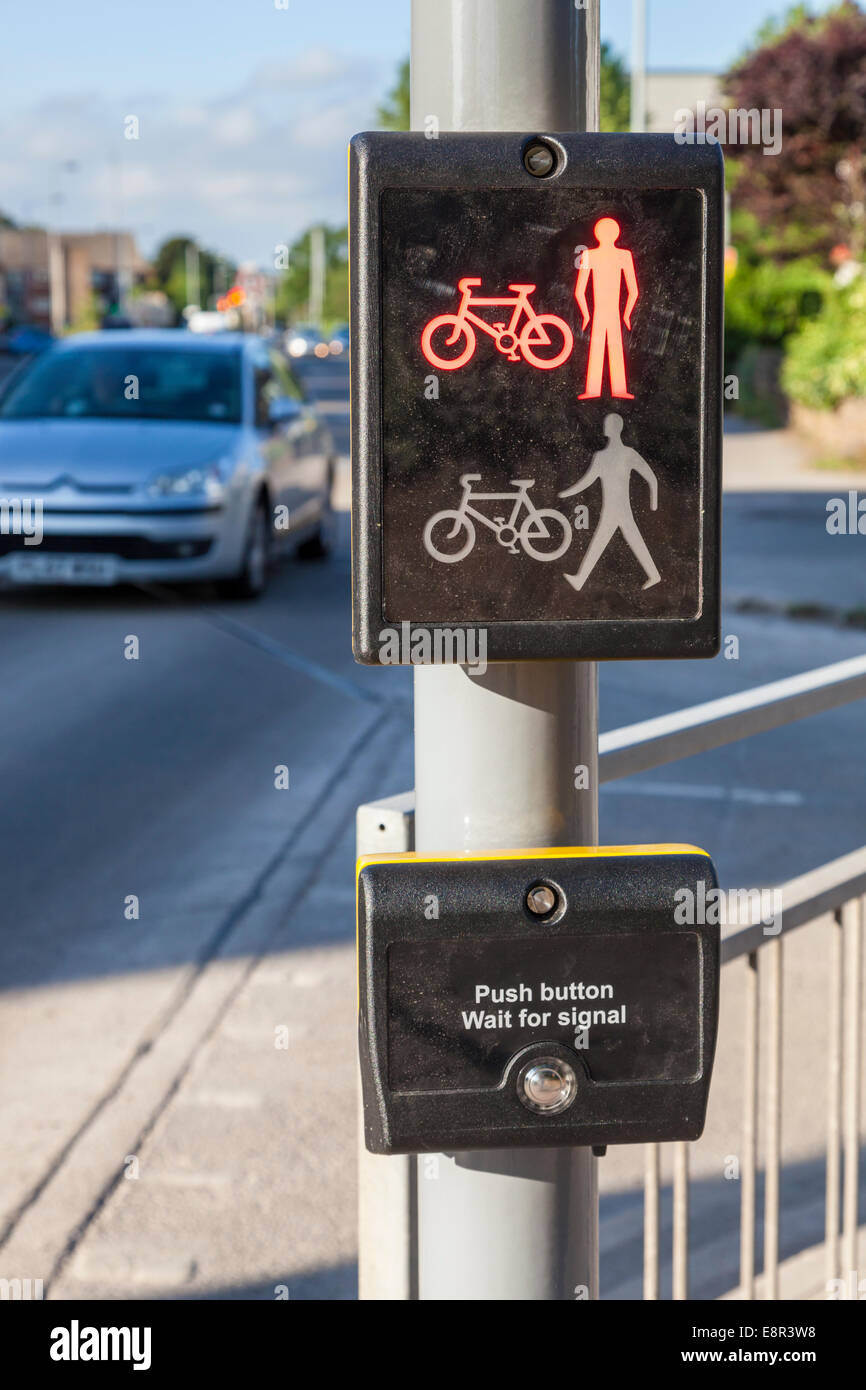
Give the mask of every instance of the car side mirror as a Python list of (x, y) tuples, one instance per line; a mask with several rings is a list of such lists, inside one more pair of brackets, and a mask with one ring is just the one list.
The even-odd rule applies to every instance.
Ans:
[(279, 396), (270, 401), (268, 407), (268, 423), (273, 427), (293, 422), (300, 416), (302, 407), (300, 402), (292, 397), (284, 396)]

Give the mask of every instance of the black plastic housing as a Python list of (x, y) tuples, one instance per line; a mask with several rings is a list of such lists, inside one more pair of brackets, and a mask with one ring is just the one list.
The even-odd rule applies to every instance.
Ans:
[[(724, 164), (718, 145), (680, 144), (673, 135), (611, 135), (563, 133), (443, 134), (433, 140), (420, 133), (366, 133), (351, 140), (349, 164), (351, 288), (353, 643), (356, 660), (376, 665), (426, 660), (410, 639), (428, 633), (430, 660), (459, 660), (464, 647), (435, 638), (440, 631), (483, 632), (489, 661), (712, 657), (720, 646), (719, 574), (723, 369)], [(632, 477), (632, 498), (662, 580), (645, 588), (638, 561), (618, 534), (579, 593), (564, 582), (573, 562), (539, 563), (478, 523), (474, 551), (461, 563), (439, 564), (423, 545), (424, 524), (438, 509), (457, 506), (463, 473), (474, 470), (502, 496), (514, 478), (532, 478), (531, 497), (537, 506), (560, 507), (558, 493), (576, 481), (605, 442), (605, 420), (611, 412), (622, 416), (625, 444), (636, 449), (658, 475), (659, 503), (651, 512), (644, 484)], [(554, 312), (574, 330), (573, 358), (556, 370), (533, 370), (526, 360), (509, 360), (481, 329), (472, 362), (460, 370), (434, 371), (421, 348), (422, 330), (432, 316), (457, 310), (459, 275), (483, 277), (482, 294), (507, 292), (508, 281), (534, 282), (533, 308)], [(578, 240), (592, 246), (596, 217), (615, 213), (623, 223), (620, 245), (634, 250), (641, 293), (625, 343), (634, 400), (614, 398), (610, 381), (600, 400), (577, 401), (590, 343), (575, 303)], [(536, 134), (560, 152), (556, 173), (537, 179), (523, 165), (525, 149)], [(587, 543), (568, 507), (572, 562)], [(598, 491), (573, 498), (598, 514)], [(438, 377), (435, 400), (424, 397), (430, 376)], [(384, 650), (382, 633), (404, 635)]]
[[(642, 846), (591, 851), (549, 851), (493, 858), (428, 861), (410, 854), (360, 862), (358, 874), (359, 1030), (366, 1145), (374, 1153), (471, 1150), (490, 1147), (581, 1146), (697, 1139), (704, 1125), (718, 1022), (719, 926), (705, 924), (705, 904), (718, 883), (710, 857), (689, 846)], [(533, 1114), (518, 1097), (516, 1079), (526, 1060), (540, 1056), (565, 1060), (577, 1074), (577, 1093), (569, 1109), (558, 1115)], [(477, 988), (515, 991), (521, 986), (531, 994), (507, 1005), (485, 1004), (500, 1026), (478, 1026)], [(558, 904), (548, 918), (535, 917), (527, 908), (527, 890), (538, 883), (552, 887)], [(570, 1000), (542, 1001), (544, 989), (572, 991)], [(574, 1018), (605, 1013), (583, 1026)]]

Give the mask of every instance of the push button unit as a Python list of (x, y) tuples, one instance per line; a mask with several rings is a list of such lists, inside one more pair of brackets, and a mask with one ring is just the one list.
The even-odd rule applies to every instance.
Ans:
[[(371, 1151), (383, 1153), (542, 1145), (593, 1145), (697, 1138), (703, 1128), (717, 1027), (720, 929), (698, 910), (717, 880), (705, 853), (690, 846), (665, 845), (540, 851), (442, 861), (404, 854), (361, 861), (358, 874), (359, 1022), (366, 1142)], [(697, 910), (682, 918), (683, 892), (692, 894)]]

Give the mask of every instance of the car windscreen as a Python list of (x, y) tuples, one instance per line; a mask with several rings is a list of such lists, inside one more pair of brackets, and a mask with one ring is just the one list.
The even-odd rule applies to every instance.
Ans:
[(40, 357), (11, 387), (0, 402), (0, 419), (98, 418), (107, 419), (198, 421), (233, 424), (241, 422), (241, 357), (240, 350), (169, 347), (126, 344), (107, 347), (81, 347), (50, 351)]

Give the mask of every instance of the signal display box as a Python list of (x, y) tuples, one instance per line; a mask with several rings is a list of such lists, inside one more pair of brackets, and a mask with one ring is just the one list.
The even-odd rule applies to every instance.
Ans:
[[(718, 146), (678, 144), (673, 135), (442, 134), (435, 140), (420, 133), (360, 134), (350, 148), (354, 637), (355, 658), (368, 664), (460, 659), (470, 629), (483, 630), (487, 659), (708, 657), (719, 645), (719, 529), (722, 421), (723, 160)], [(531, 149), (543, 145), (553, 164), (546, 178), (531, 174)]]
[(720, 927), (702, 922), (707, 895), (718, 883), (707, 854), (686, 844), (540, 851), (438, 860), (407, 854), (358, 861), (359, 1028), (366, 1143), (371, 1152), (388, 1153), (695, 1140), (703, 1128), (717, 1031)]

